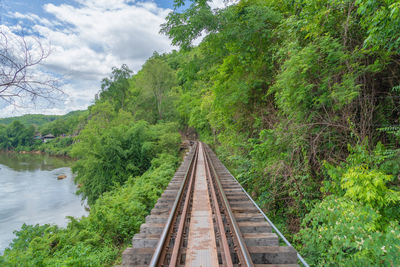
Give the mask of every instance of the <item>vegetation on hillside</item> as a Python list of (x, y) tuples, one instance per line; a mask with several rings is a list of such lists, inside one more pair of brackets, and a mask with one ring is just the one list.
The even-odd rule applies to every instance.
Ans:
[(14, 122), (14, 121), (18, 121), (25, 125), (34, 125), (39, 126), (49, 122), (53, 121), (59, 117), (58, 115), (52, 115), (32, 114), (27, 114), (21, 116), (15, 117), (1, 118), (0, 120), (0, 124), (7, 125), (8, 125)]
[(70, 222), (66, 228), (62, 228), (52, 225), (23, 225), (20, 230), (16, 232), (16, 237), (0, 258), (0, 266), (112, 266), (122, 251), (130, 242), (133, 235), (138, 231), (146, 216), (150, 211), (173, 175), (177, 166), (178, 160), (176, 156), (167, 154), (162, 154), (152, 160), (152, 166), (141, 176), (128, 178), (124, 186), (117, 186), (111, 191), (102, 195), (91, 208), (89, 215), (80, 219), (70, 218)]
[[(0, 119), (0, 150), (9, 151), (41, 151), (55, 155), (69, 155), (73, 141), (73, 136), (77, 135), (86, 123), (88, 111), (74, 111), (62, 116), (56, 115), (24, 115), (24, 116)], [(43, 143), (41, 137), (49, 134), (53, 135), (57, 138), (48, 143)]]
[[(164, 55), (154, 54), (135, 75), (125, 66), (113, 69), (110, 77), (104, 79), (95, 103), (70, 129), (77, 134), (70, 154), (79, 159), (75, 167), (81, 195), (89, 201), (92, 211), (86, 219), (72, 220), (67, 229), (59, 229), (52, 226), (26, 226), (20, 231), (10, 250), (6, 251), (0, 262), (11, 265), (21, 259), (41, 265), (76, 265), (111, 265), (138, 227), (172, 174), (177, 161), (178, 129), (194, 128), (202, 140), (211, 144), (220, 157), (271, 218), (296, 246), (310, 264), (324, 266), (352, 266), (367, 265), (396, 266), (400, 264), (400, 179), (399, 121), (400, 87), (400, 5), (397, 1), (305, 0), (257, 0), (241, 1), (222, 9), (212, 10), (206, 1), (194, 0), (188, 8), (182, 9), (183, 1), (175, 0), (176, 10), (169, 15), (161, 30), (181, 49)], [(200, 36), (205, 36), (197, 47), (191, 44)], [(122, 207), (130, 210), (125, 215), (118, 209)]]
[(28, 114), (16, 117), (0, 118), (0, 124), (4, 125), (8, 125), (14, 122), (14, 121), (18, 121), (25, 125), (26, 126), (30, 126), (32, 125), (36, 127), (39, 127), (50, 122), (52, 122), (56, 120), (61, 119), (61, 120), (69, 118), (73, 116), (81, 115), (86, 112), (84, 111), (79, 110), (75, 111), (71, 111), (65, 115), (52, 115), (32, 114)]
[(19, 121), (15, 121), (6, 127), (7, 126), (0, 125), (0, 149), (4, 150), (17, 149), (28, 149), (38, 143), (34, 141), (35, 130), (34, 126), (27, 127)]
[[(52, 132), (58, 130), (63, 134), (74, 133), (75, 137), (60, 137), (39, 146), (53, 149), (58, 152), (68, 149), (68, 153), (76, 159), (73, 169), (76, 175), (75, 181), (79, 187), (78, 193), (86, 200), (90, 207), (90, 214), (80, 219), (69, 217), (70, 221), (66, 229), (51, 225), (24, 225), (16, 232), (16, 237), (0, 258), (0, 266), (19, 266), (23, 264), (29, 266), (110, 266), (115, 264), (125, 247), (129, 245), (131, 238), (137, 231), (174, 174), (179, 162), (179, 151), (181, 140), (178, 123), (173, 118), (173, 112), (167, 111), (160, 117), (159, 111), (166, 109), (163, 103), (169, 103), (172, 83), (167, 84), (160, 95), (163, 101), (153, 101), (157, 98), (148, 87), (138, 87), (135, 82), (135, 78), (151, 81), (160, 77), (152, 75), (152, 71), (142, 72), (133, 77), (125, 65), (120, 68), (114, 68), (110, 77), (103, 80), (102, 88), (94, 104), (85, 113), (70, 117), (65, 117), (43, 125), (42, 129), (53, 128)], [(9, 148), (21, 148), (31, 145), (34, 129), (33, 125), (28, 127), (17, 121), (4, 128), (9, 140), (25, 140), (22, 134), (30, 129), (27, 143), (14, 143)], [(157, 54), (153, 56), (161, 59), (166, 64), (165, 58)], [(133, 109), (133, 104), (127, 103), (136, 103), (143, 106)], [(62, 145), (66, 139), (72, 142)]]
[[(178, 64), (177, 73), (180, 95), (177, 108), (187, 124), (197, 130), (201, 138), (213, 144), (219, 155), (245, 187), (287, 235), (310, 263), (323, 266), (339, 264), (343, 266), (366, 264), (392, 266), (400, 264), (400, 235), (400, 195), (398, 135), (400, 73), (399, 69), (400, 7), (397, 1), (330, 1), (310, 0), (288, 1), (243, 1), (220, 10), (212, 10), (206, 1), (194, 0), (188, 9), (180, 12), (183, 1), (176, 0), (177, 9), (167, 17), (163, 30), (182, 50), (169, 56), (171, 61)], [(190, 44), (204, 33), (208, 33), (196, 48)]]

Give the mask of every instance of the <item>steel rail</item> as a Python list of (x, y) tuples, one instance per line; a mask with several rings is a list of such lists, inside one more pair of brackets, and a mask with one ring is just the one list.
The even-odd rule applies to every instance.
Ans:
[(193, 169), (194, 159), (198, 157), (196, 157), (198, 149), (198, 143), (196, 143), (196, 147), (194, 149), (194, 155), (193, 155), (188, 168), (186, 172), (184, 177), (185, 177), (178, 192), (177, 197), (176, 197), (170, 213), (166, 224), (161, 235), (161, 236), (151, 260), (149, 266), (153, 267), (157, 267), (159, 263), (159, 261), (163, 252), (163, 249), (172, 225), (178, 205), (182, 196), (187, 180), (189, 172)]
[[(211, 166), (210, 170), (212, 170), (214, 174), (214, 179), (217, 184), (223, 203), (224, 206), (232, 227), (236, 240), (239, 246), (240, 251), (240, 255), (237, 256), (241, 256), (243, 261), (245, 261), (241, 263), (246, 265), (244, 266), (252, 267), (254, 266), (249, 251), (248, 253), (247, 247), (241, 233), (240, 229), (232, 212), (229, 203), (225, 194), (217, 173), (210, 157), (207, 150), (207, 158), (210, 162), (209, 166)], [(209, 150), (208, 146), (206, 149)]]
[(196, 153), (194, 162), (194, 166), (193, 166), (188, 187), (182, 212), (181, 216), (179, 221), (178, 228), (174, 243), (170, 261), (169, 266), (173, 267), (177, 266), (178, 260), (178, 258), (180, 254), (180, 250), (183, 234), (185, 223), (187, 216), (187, 214), (189, 207), (190, 198), (192, 197), (191, 193), (193, 189), (194, 185), (193, 184), (194, 178), (196, 174), (197, 166), (198, 153)]
[(203, 148), (204, 162), (205, 162), (206, 174), (210, 183), (211, 194), (214, 207), (216, 213), (216, 217), (218, 228), (220, 233), (220, 237), (222, 242), (222, 247), (224, 255), (224, 260), (227, 267), (233, 267), (233, 263), (228, 242), (226, 237), (224, 224), (221, 216), (221, 212), (219, 208), (218, 202), (214, 186), (213, 187), (212, 177), (210, 172), (210, 168), (208, 162), (207, 158), (206, 160), (205, 150)]
[[(286, 245), (294, 248), (292, 245), (284, 236), (279, 230), (267, 216), (258, 205), (246, 191), (241, 185), (239, 181), (231, 174), (229, 170), (225, 167), (225, 168), (228, 172), (234, 179), (238, 184), (242, 190), (253, 204), (254, 204), (259, 211), (264, 217), (272, 227), (274, 230), (282, 239), (285, 243)], [(308, 267), (310, 266), (308, 264), (301, 255), (296, 251), (298, 260), (305, 266)]]

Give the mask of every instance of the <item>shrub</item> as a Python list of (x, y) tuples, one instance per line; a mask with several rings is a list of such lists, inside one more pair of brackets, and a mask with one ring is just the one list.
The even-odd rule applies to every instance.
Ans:
[(345, 197), (341, 197), (329, 196), (316, 206), (310, 213), (306, 215), (302, 223), (302, 229), (296, 237), (303, 245), (298, 247), (309, 263), (312, 266), (378, 266), (399, 266), (400, 260), (398, 256), (400, 252), (400, 228), (398, 224), (392, 221), (384, 231), (380, 231), (381, 214), (370, 207), (361, 205), (357, 202)]

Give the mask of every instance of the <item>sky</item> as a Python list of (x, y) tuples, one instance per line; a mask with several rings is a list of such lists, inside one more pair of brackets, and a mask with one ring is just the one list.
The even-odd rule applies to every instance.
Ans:
[(71, 110), (85, 109), (93, 102), (95, 94), (100, 90), (101, 80), (110, 75), (112, 67), (119, 67), (124, 63), (136, 73), (145, 61), (155, 51), (160, 53), (171, 52), (174, 48), (167, 37), (159, 33), (160, 27), (173, 6), (173, 0), (142, 1), (124, 0), (0, 0), (0, 26), (2, 30), (17, 33), (23, 32), (24, 36), (34, 36), (40, 39), (41, 43), (51, 49), (51, 54), (37, 70), (40, 75), (51, 75), (61, 80), (61, 89), (65, 92), (65, 96), (53, 105), (27, 105), (17, 107), (0, 100), (0, 117), (16, 116), (29, 113), (38, 114), (65, 114)]

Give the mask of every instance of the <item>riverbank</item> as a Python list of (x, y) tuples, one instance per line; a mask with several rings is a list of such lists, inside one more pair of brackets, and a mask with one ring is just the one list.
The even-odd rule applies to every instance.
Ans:
[(1, 150), (0, 148), (0, 152), (4, 153), (17, 154), (23, 154), (42, 155), (46, 155), (56, 157), (65, 158), (73, 160), (75, 160), (74, 158), (69, 155), (69, 153), (65, 153), (64, 151), (57, 151), (46, 149), (48, 150)]
[[(55, 157), (43, 154), (24, 153), (26, 154), (12, 152), (8, 153), (0, 152), (0, 198), (2, 201), (0, 203), (0, 255), (16, 236), (12, 233), (16, 230), (20, 230), (23, 224), (35, 225), (36, 224), (51, 224), (60, 227), (66, 227), (69, 221), (68, 216), (72, 216), (78, 218), (88, 214), (80, 197), (75, 194), (78, 189), (73, 180), (74, 177), (71, 168), (71, 160), (67, 158)], [(64, 174), (65, 179), (59, 180), (57, 177)]]

